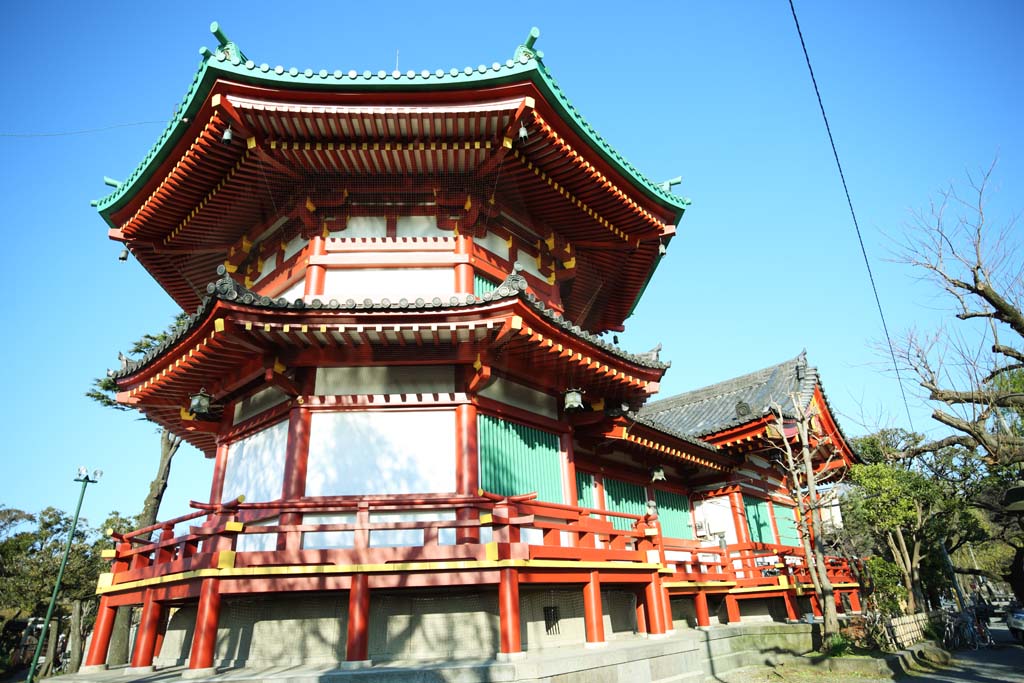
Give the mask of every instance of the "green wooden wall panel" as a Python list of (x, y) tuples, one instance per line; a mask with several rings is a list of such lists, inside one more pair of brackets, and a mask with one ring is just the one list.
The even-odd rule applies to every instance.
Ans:
[(775, 543), (768, 507), (767, 501), (749, 496), (744, 495), (743, 500), (749, 532), (752, 542), (771, 544)]
[(596, 489), (594, 475), (590, 473), (577, 471), (576, 474), (577, 496), (577, 505), (581, 507), (592, 508), (596, 508)]
[(677, 493), (660, 490), (655, 490), (655, 501), (658, 506), (658, 515), (662, 528), (662, 533), (665, 537), (684, 539), (693, 539), (694, 535), (691, 520), (689, 499), (685, 496)]
[(779, 543), (783, 545), (796, 546), (800, 546), (801, 544), (794, 508), (773, 503), (777, 526), (779, 534)]
[(480, 475), (480, 485), (484, 490), (501, 495), (518, 495), (536, 492), (540, 501), (563, 503), (562, 469), (558, 435), (485, 414), (478, 414), (478, 434)]
[[(644, 515), (647, 511), (647, 499), (645, 487), (612, 478), (604, 477), (605, 509), (613, 511), (639, 515)], [(613, 528), (621, 530), (627, 530), (633, 528), (633, 521), (625, 518), (611, 517)]]
[(478, 296), (492, 292), (497, 289), (499, 285), (484, 277), (478, 274), (474, 274), (474, 294)]

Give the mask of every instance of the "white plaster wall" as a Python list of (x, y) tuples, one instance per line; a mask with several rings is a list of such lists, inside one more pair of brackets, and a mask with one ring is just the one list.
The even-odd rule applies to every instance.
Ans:
[(509, 405), (557, 420), (557, 398), (553, 396), (540, 392), (526, 386), (506, 379), (496, 378), (492, 383), (478, 393), (485, 397)]
[(254, 282), (258, 282), (275, 270), (277, 266), (277, 252), (271, 254), (263, 261), (260, 273)]
[(474, 237), (474, 243), (478, 246), (500, 258), (507, 261), (509, 256), (509, 249), (505, 239), (493, 233), (488, 232), (484, 237)]
[(452, 236), (452, 233), (438, 228), (436, 216), (401, 216), (397, 218), (396, 233), (397, 237), (447, 237)]
[(372, 411), (317, 412), (312, 415), (306, 489), (306, 496), (455, 492), (455, 414), (453, 410), (419, 411)]
[(454, 293), (454, 272), (451, 267), (439, 268), (330, 268), (326, 270), (324, 280), (324, 293), (319, 297), (326, 300), (332, 298), (344, 301), (350, 298), (359, 301), (369, 298), (376, 302), (385, 297), (396, 303), (403, 297), (411, 301), (420, 298), (429, 300), (436, 296), (446, 300)]
[(244, 495), (248, 502), (277, 500), (282, 497), (284, 467), (287, 444), (287, 421), (282, 421), (231, 444), (228, 452), (222, 500)]
[(454, 393), (455, 389), (454, 366), (375, 366), (369, 367), (317, 368), (315, 390), (316, 395), (361, 395)]
[(285, 244), (282, 262), (286, 261), (297, 253), (308, 244), (309, 240), (298, 234)]
[(288, 396), (276, 387), (267, 387), (240, 401), (235, 405), (233, 423), (236, 425), (287, 400)]
[(303, 298), (305, 290), (305, 278), (302, 277), (284, 290), (274, 298), (283, 298), (290, 302)]
[(697, 501), (695, 505), (695, 515), (697, 520), (704, 520), (709, 535), (704, 540), (715, 540), (715, 535), (724, 532), (727, 542), (731, 544), (737, 542), (737, 534), (728, 495), (711, 498)]
[(386, 217), (382, 216), (354, 216), (348, 218), (345, 230), (334, 231), (330, 232), (330, 237), (341, 238), (354, 238), (377, 237), (381, 238), (386, 237), (387, 232), (386, 229), (387, 224)]

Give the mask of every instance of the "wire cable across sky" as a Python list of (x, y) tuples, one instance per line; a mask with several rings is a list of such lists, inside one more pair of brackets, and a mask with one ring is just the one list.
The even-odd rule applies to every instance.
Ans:
[(812, 82), (843, 188), (869, 279), (891, 358), (899, 385), (900, 391), (907, 415), (909, 428), (913, 432), (914, 428), (910, 410), (884, 313), (858, 221), (828, 119), (796, 12), (793, 0), (788, 0), (802, 49)]

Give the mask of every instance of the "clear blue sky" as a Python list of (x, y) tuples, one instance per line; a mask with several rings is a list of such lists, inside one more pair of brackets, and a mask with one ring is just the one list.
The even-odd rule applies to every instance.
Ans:
[[(152, 425), (95, 405), (82, 396), (92, 377), (117, 364), (117, 352), (145, 332), (160, 330), (170, 321), (175, 306), (134, 261), (122, 264), (89, 200), (107, 194), (102, 177), (125, 178), (152, 145), (191, 81), (212, 19), (257, 63), (310, 68), (392, 70), (397, 52), (401, 70), (474, 66), (508, 58), (534, 24), (543, 30), (537, 46), (565, 91), (599, 132), (655, 181), (683, 175), (680, 192), (694, 200), (661, 267), (621, 340), (630, 350), (643, 351), (661, 341), (672, 364), (662, 397), (783, 361), (806, 347), (848, 434), (862, 433), (861, 415), (890, 424), (906, 424), (897, 386), (871, 345), (883, 337), (856, 239), (786, 1), (749, 2), (436, 4), (286, 3), (8, 3), (0, 45), (5, 105), (0, 111), (0, 170), (6, 211), (5, 332), (1, 338), (7, 425), (0, 503), (34, 512), (50, 504), (71, 509), (77, 492), (73, 471), (79, 463), (107, 471), (104, 480), (89, 492), (84, 514), (97, 525), (110, 510), (137, 513), (156, 464), (157, 434)], [(1024, 208), (1024, 139), (1020, 125), (1024, 87), (1024, 4), (1017, 2), (801, 2), (796, 4), (892, 330), (934, 326), (944, 305), (904, 267), (884, 260), (909, 216), (945, 184), (999, 157), (995, 219)], [(188, 498), (207, 497), (210, 463), (190, 449), (179, 454), (161, 516), (184, 514)], [(155, 121), (86, 135), (10, 138), (10, 133), (55, 133)], [(932, 430), (920, 402), (911, 399), (917, 429)]]

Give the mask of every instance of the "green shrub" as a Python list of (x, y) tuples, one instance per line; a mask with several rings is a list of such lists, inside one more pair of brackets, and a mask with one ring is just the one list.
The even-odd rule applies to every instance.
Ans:
[(822, 648), (822, 652), (828, 656), (833, 657), (839, 657), (850, 653), (853, 647), (853, 642), (846, 635), (840, 634), (834, 634), (825, 639)]

